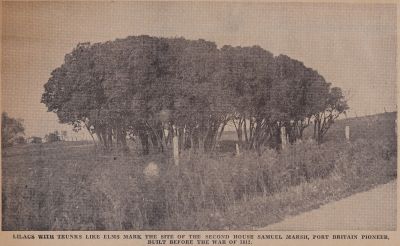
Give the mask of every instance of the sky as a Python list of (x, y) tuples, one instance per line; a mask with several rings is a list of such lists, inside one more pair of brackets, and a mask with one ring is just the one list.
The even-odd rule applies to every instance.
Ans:
[(52, 71), (63, 63), (64, 56), (71, 51), (80, 42), (102, 42), (134, 35), (146, 35), (162, 37), (183, 37), (187, 39), (203, 39), (215, 42), (220, 48), (224, 45), (241, 46), (259, 45), (275, 55), (284, 54), (301, 61), (307, 66), (316, 70), (333, 86), (341, 87), (347, 96), (350, 109), (347, 117), (367, 115), (396, 110), (396, 59), (397, 47), (396, 6), (388, 4), (330, 4), (302, 3), (246, 3), (140, 2), (3, 2), (2, 11), (2, 53), (1, 82), (2, 92), (1, 99), (2, 111), (7, 112), (10, 116), (23, 119), (27, 136), (43, 136), (50, 131), (59, 130), (68, 130), (71, 136), (86, 138), (85, 132), (74, 136), (69, 125), (60, 125), (55, 114), (47, 111), (45, 105), (40, 103), (43, 86), (49, 78)]

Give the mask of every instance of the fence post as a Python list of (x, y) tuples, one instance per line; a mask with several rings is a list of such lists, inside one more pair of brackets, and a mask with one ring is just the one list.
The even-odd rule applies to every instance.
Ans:
[(286, 130), (284, 126), (283, 127), (282, 126), (280, 130), (281, 132), (281, 142), (282, 148), (283, 150), (286, 146), (287, 142), (286, 139), (287, 141), (286, 134)]
[(179, 148), (178, 139), (174, 134), (173, 139), (173, 152), (174, 164), (178, 166), (179, 164)]
[(349, 126), (345, 126), (345, 136), (347, 141), (351, 140), (350, 139), (350, 130)]

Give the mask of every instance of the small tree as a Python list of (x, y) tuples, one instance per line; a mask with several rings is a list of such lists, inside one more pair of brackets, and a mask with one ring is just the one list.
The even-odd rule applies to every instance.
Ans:
[(325, 110), (314, 115), (314, 139), (316, 139), (318, 143), (322, 143), (323, 138), (331, 126), (338, 117), (342, 114), (346, 114), (346, 110), (350, 108), (349, 107), (341, 89), (337, 87), (333, 87), (330, 91), (328, 96), (326, 100)]
[(22, 120), (9, 117), (7, 113), (3, 111), (2, 116), (1, 128), (2, 142), (2, 147), (6, 147), (11, 146), (15, 143), (16, 139), (24, 135), (24, 127), (22, 123)]

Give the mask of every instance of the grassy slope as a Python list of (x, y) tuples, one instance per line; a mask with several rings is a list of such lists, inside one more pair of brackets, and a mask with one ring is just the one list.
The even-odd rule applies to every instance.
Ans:
[[(295, 146), (279, 156), (271, 153), (259, 158), (245, 154), (240, 158), (228, 157), (221, 159), (182, 160), (182, 169), (177, 170), (166, 165), (160, 165), (163, 176), (158, 180), (145, 180), (141, 172), (146, 164), (151, 160), (161, 164), (169, 161), (161, 156), (139, 157), (136, 152), (126, 156), (120, 154), (108, 155), (97, 152), (90, 146), (70, 147), (71, 143), (45, 144), (10, 148), (2, 151), (2, 212), (3, 230), (47, 230), (160, 229), (247, 229), (263, 226), (278, 221), (288, 214), (294, 214), (314, 208), (319, 205), (389, 181), (396, 177), (396, 158), (392, 150), (397, 148), (394, 136), (394, 122), (396, 115), (392, 113), (337, 121), (326, 137), (327, 141), (322, 148), (308, 145)], [(297, 169), (298, 165), (309, 162), (322, 170), (329, 167), (333, 161), (335, 167), (328, 176), (321, 178), (316, 177), (306, 182), (301, 173), (293, 176), (286, 183), (282, 183), (284, 172), (278, 168), (284, 164), (288, 167)], [(266, 191), (263, 196), (258, 190), (265, 177), (269, 177), (268, 187), (279, 187)], [(349, 125), (351, 130), (351, 144), (344, 140), (344, 125)], [(256, 175), (269, 170), (275, 171), (262, 178)], [(308, 149), (312, 149), (312, 153), (301, 155)], [(327, 156), (335, 152), (332, 158)], [(326, 166), (318, 166), (321, 162)]]

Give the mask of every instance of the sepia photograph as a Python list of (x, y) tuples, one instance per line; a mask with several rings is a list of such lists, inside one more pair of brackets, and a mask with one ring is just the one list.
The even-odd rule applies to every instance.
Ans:
[(397, 231), (397, 5), (372, 3), (170, 2), (122, 2), (118, 1), (88, 2), (26, 2), (2, 1), (1, 96), (1, 231), (26, 232), (12, 236), (20, 240), (30, 231), (254, 231), (272, 237), (269, 231)]

